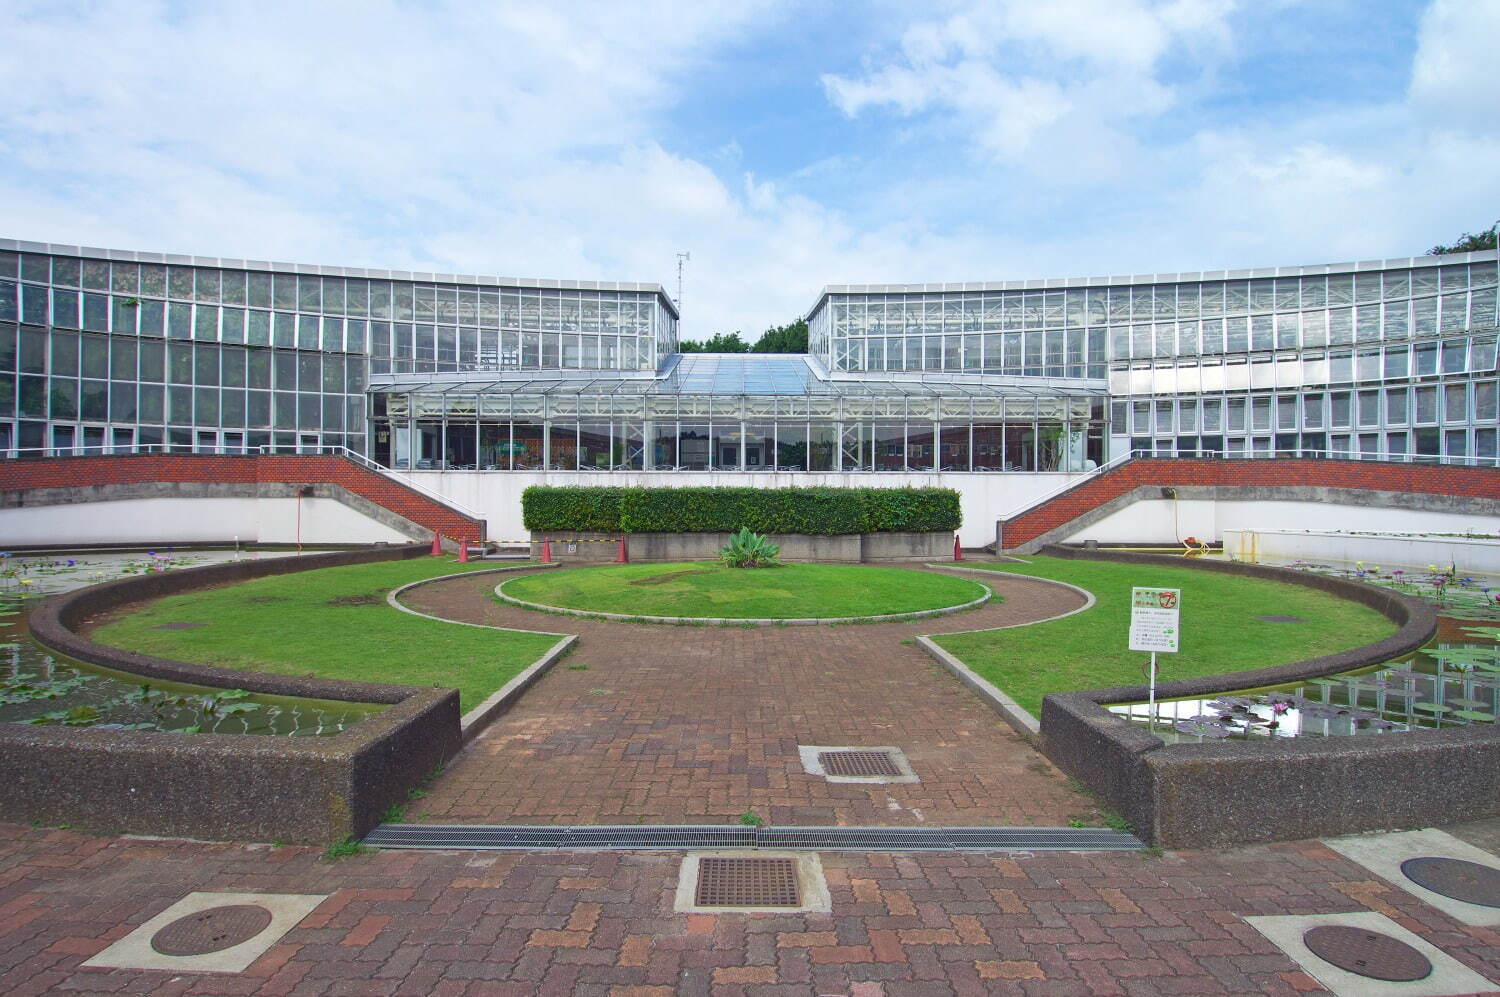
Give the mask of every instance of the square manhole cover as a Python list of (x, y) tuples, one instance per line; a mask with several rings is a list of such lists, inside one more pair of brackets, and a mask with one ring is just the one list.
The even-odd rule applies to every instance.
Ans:
[(796, 859), (787, 858), (724, 858), (704, 857), (699, 862), (694, 904), (704, 907), (800, 907), (801, 903)]
[(898, 767), (889, 752), (873, 750), (845, 750), (841, 751), (827, 751), (819, 753), (819, 760), (827, 775), (854, 777), (898, 777), (904, 774)]

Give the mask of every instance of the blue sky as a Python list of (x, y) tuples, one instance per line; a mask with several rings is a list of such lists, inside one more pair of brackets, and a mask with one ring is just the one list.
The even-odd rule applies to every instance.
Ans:
[(658, 281), (675, 291), (675, 253), (688, 250), (683, 333), (691, 338), (737, 329), (751, 335), (804, 313), (824, 283), (995, 280), (1300, 264), (1411, 255), (1500, 217), (1500, 105), (1492, 66), (1500, 43), (1500, 0), (1388, 3), (1345, 0), (1071, 0), (905, 4), (878, 2), (533, 3), (233, 0), (205, 3), (97, 0), (72, 4), (11, 0), (11, 41), (0, 65), (0, 235), (40, 241), (284, 261), (517, 276)]

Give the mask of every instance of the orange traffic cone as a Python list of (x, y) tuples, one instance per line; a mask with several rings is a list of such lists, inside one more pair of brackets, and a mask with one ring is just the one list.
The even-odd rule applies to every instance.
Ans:
[(465, 539), (461, 539), (459, 543), (459, 548), (458, 561), (461, 563), (469, 563), (469, 542)]
[(441, 539), (439, 535), (434, 533), (430, 555), (435, 557), (442, 555)]
[(953, 558), (955, 562), (960, 562), (964, 559), (958, 535), (955, 534), (954, 543), (954, 553)]

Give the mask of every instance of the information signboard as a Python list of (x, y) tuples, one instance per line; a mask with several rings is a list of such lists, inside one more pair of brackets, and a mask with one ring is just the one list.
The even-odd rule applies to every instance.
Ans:
[(1178, 652), (1180, 639), (1179, 616), (1180, 590), (1139, 587), (1133, 587), (1132, 592), (1132, 604), (1129, 638), (1129, 649), (1135, 651), (1160, 652)]

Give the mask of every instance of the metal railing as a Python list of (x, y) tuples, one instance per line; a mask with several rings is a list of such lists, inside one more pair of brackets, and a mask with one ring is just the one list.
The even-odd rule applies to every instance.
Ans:
[(408, 478), (399, 471), (384, 466), (357, 452), (343, 446), (264, 445), (260, 446), (204, 446), (184, 443), (174, 444), (146, 444), (0, 449), (0, 460), (22, 460), (64, 457), (130, 455), (215, 455), (219, 456), (312, 455), (343, 457), (400, 485), (472, 519), (484, 519), (481, 514), (436, 491)]
[(1237, 451), (1181, 450), (1166, 448), (1146, 448), (1130, 450), (1093, 469), (1083, 472), (1083, 476), (1027, 500), (1002, 516), (1001, 520), (1009, 520), (1128, 462), (1137, 459), (1195, 460), (1275, 460), (1298, 459), (1331, 460), (1488, 468), (1500, 468), (1500, 458), (1476, 457), (1444, 457), (1433, 455), (1406, 454), (1381, 456), (1355, 451), (1334, 451), (1299, 448), (1255, 452)]

